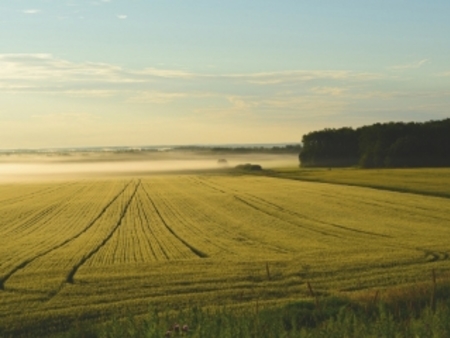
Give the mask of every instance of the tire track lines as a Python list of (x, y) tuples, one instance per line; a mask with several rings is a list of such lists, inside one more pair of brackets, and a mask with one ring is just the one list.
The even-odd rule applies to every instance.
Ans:
[[(204, 181), (204, 179), (192, 179), (192, 182), (194, 182), (200, 186), (208, 188), (211, 190), (218, 192), (225, 195), (230, 196), (235, 199), (240, 203), (246, 206), (263, 213), (271, 217), (284, 222), (289, 223), (299, 228), (299, 225), (290, 222), (267, 212), (253, 205), (238, 197), (235, 193), (239, 192), (232, 189), (232, 192), (226, 191), (216, 187)], [(275, 246), (271, 243), (264, 241), (259, 238), (257, 239), (249, 237), (247, 234), (240, 233), (239, 235), (251, 240), (256, 240), (260, 243), (267, 247), (271, 250), (282, 253), (290, 252), (284, 248), (277, 246)], [(310, 230), (308, 228), (301, 226), (300, 227)], [(225, 251), (231, 252), (228, 248)]]
[[(283, 208), (276, 204), (254, 195), (246, 193), (246, 195), (253, 199), (263, 203), (284, 213), (310, 221), (340, 229), (347, 231), (373, 236), (385, 238), (392, 238), (392, 236), (377, 233), (363, 230), (356, 229), (333, 223), (323, 221), (319, 219), (307, 216), (294, 211)], [(276, 216), (268, 212), (261, 208), (257, 207), (251, 203), (243, 199), (236, 195), (234, 195), (235, 198), (248, 205), (254, 208), (271, 216), (294, 225), (296, 225), (309, 230), (321, 233), (321, 234), (331, 236), (340, 237), (340, 236), (332, 234), (298, 224), (284, 219)], [(219, 192), (226, 193), (226, 192), (220, 189), (210, 185), (204, 181), (204, 185), (209, 187), (214, 190)], [(239, 191), (232, 189), (233, 193), (239, 193)], [(332, 197), (332, 195), (328, 195)]]
[(448, 260), (449, 258), (449, 254), (448, 252), (438, 251), (434, 251), (418, 248), (416, 249), (420, 251), (421, 251), (425, 254), (425, 258), (429, 264), (430, 263), (435, 262)]
[[(188, 195), (181, 189), (179, 184), (171, 186), (172, 191), (177, 191), (177, 196), (181, 203), (177, 204), (172, 202), (170, 198), (162, 198), (161, 200), (176, 219), (187, 228), (189, 228), (194, 237), (199, 238), (210, 246), (220, 250), (222, 252), (230, 252), (229, 246), (221, 241), (221, 236), (217, 236), (215, 228), (213, 231), (205, 229), (205, 225), (210, 226), (205, 220), (205, 214), (203, 209), (200, 210), (196, 209), (199, 203), (192, 203), (193, 200), (192, 195)], [(198, 201), (197, 197), (194, 201)], [(183, 199), (179, 197), (184, 196)], [(218, 223), (214, 222), (212, 223), (216, 224)]]
[(0, 201), (1, 204), (4, 205), (13, 204), (19, 202), (23, 202), (27, 199), (33, 198), (37, 196), (38, 198), (41, 194), (42, 195), (50, 194), (54, 192), (77, 184), (77, 182), (72, 182), (64, 185), (60, 185), (55, 188), (56, 187), (49, 187), (29, 193), (28, 194), (15, 197), (3, 200)]
[[(231, 248), (235, 249), (236, 238), (239, 237), (239, 241), (242, 246), (242, 241), (246, 242), (255, 240), (255, 238), (241, 231), (240, 226), (230, 226), (229, 221), (225, 222), (218, 221), (218, 219), (223, 219), (223, 215), (222, 211), (225, 210), (225, 214), (233, 213), (228, 209), (223, 207), (223, 203), (216, 205), (212, 205), (211, 199), (203, 199), (204, 194), (200, 193), (195, 195), (196, 199), (196, 203), (190, 203), (190, 206), (189, 210), (197, 216), (196, 220), (200, 223), (204, 221), (212, 225), (212, 229), (207, 232), (210, 234), (214, 234), (214, 240), (207, 241), (218, 248), (223, 252), (234, 255), (236, 254), (236, 250), (231, 250)], [(189, 185), (183, 186), (181, 187), (179, 183), (176, 187), (178, 196), (184, 195), (188, 199), (192, 199), (192, 195), (185, 192), (188, 191), (192, 191), (192, 185), (194, 185), (198, 188), (203, 190), (210, 189), (217, 190), (195, 178), (189, 177), (187, 181)], [(265, 246), (270, 250), (273, 250), (279, 252), (285, 252), (285, 251), (276, 246), (257, 239), (257, 241)], [(228, 193), (219, 189), (220, 193), (232, 196)], [(202, 215), (200, 220), (197, 215)], [(227, 241), (233, 241), (232, 245)], [(244, 246), (248, 248), (248, 244)]]
[(192, 178), (191, 180), (195, 182), (198, 182), (198, 185), (203, 186), (205, 186), (213, 190), (224, 194), (228, 194), (227, 192), (210, 184), (203, 179), (199, 179), (199, 178), (196, 179)]
[(140, 231), (143, 235), (144, 233), (144, 238), (142, 239), (142, 243), (145, 244), (146, 249), (143, 253), (144, 256), (145, 253), (145, 258), (143, 255), (144, 260), (149, 256), (155, 260), (157, 260), (157, 256), (154, 248), (149, 237), (149, 235), (146, 230), (144, 225), (147, 225), (150, 233), (150, 236), (153, 235), (151, 227), (149, 225), (149, 221), (143, 209), (142, 200), (143, 199), (139, 199), (137, 205), (138, 214), (141, 221), (140, 224)]
[(314, 228), (305, 226), (289, 220), (284, 219), (273, 214), (267, 211), (262, 208), (257, 206), (250, 202), (245, 200), (237, 195), (232, 195), (235, 199), (259, 212), (263, 213), (271, 217), (301, 228), (312, 232), (321, 234), (322, 235), (334, 237), (341, 238), (341, 236), (323, 231), (315, 229)]
[(17, 233), (23, 235), (23, 232), (50, 214), (61, 205), (61, 201), (50, 206), (40, 210), (29, 218), (24, 223), (20, 224), (13, 228), (9, 231), (5, 231), (2, 235), (3, 236), (11, 237), (11, 236), (16, 234)]
[(143, 188), (149, 200), (158, 216), (168, 231), (182, 243), (191, 250), (194, 254), (200, 258), (207, 258), (208, 256), (207, 254), (196, 248), (190, 244), (186, 241), (173, 230), (168, 224), (165, 219), (160, 212), (153, 200), (145, 189)]
[(22, 237), (29, 235), (37, 230), (35, 226), (40, 222), (46, 223), (51, 222), (58, 216), (65, 213), (66, 209), (70, 209), (69, 203), (74, 200), (86, 190), (86, 187), (82, 187), (71, 193), (69, 197), (65, 199), (60, 198), (60, 199), (48, 207), (40, 210), (32, 215), (26, 220), (21, 224), (11, 225), (12, 229), (10, 231), (2, 233), (2, 236), (9, 237), (19, 234)]
[(414, 212), (415, 215), (423, 217), (428, 219), (429, 218), (441, 221), (446, 221), (447, 223), (450, 219), (447, 217), (443, 217), (435, 214), (436, 210), (423, 207), (417, 204), (413, 205), (401, 204), (392, 203), (391, 201), (380, 201), (370, 202), (360, 199), (359, 198), (358, 203), (385, 210), (389, 209), (395, 212), (400, 212), (404, 213), (405, 211), (410, 213)]
[[(223, 252), (226, 252), (232, 254), (236, 254), (236, 252), (231, 250), (229, 243), (224, 242), (236, 238), (236, 231), (230, 230), (229, 226), (225, 226), (222, 222), (218, 222), (217, 219), (222, 217), (214, 217), (209, 213), (211, 200), (208, 200), (209, 204), (204, 202), (202, 193), (194, 194), (196, 196), (195, 203), (187, 203), (192, 200), (192, 193), (186, 193), (186, 191), (192, 191), (192, 185), (193, 185), (204, 191), (205, 189), (203, 183), (190, 177), (186, 180), (183, 179), (182, 184), (178, 184), (173, 187), (177, 190), (177, 195), (184, 200), (189, 208), (182, 208), (184, 211), (189, 210), (189, 214), (184, 218), (192, 219), (194, 223), (199, 224), (205, 223), (210, 226), (210, 230), (208, 230), (208, 234), (214, 236), (214, 240), (211, 240), (204, 238), (204, 240), (218, 248)], [(247, 239), (251, 239), (241, 233), (239, 235)], [(182, 185), (187, 181), (188, 185)], [(211, 225), (215, 226), (211, 230)]]
[[(329, 226), (347, 231), (366, 235), (387, 238), (393, 238), (392, 236), (356, 229), (333, 223), (323, 221), (319, 219), (307, 216), (291, 210), (282, 207), (276, 204), (254, 195), (246, 193), (243, 194), (246, 195), (251, 199), (255, 200), (279, 211), (308, 221), (318, 223), (327, 226)], [(324, 231), (323, 231), (294, 222), (275, 215), (260, 207), (236, 195), (240, 193), (237, 189), (231, 189), (231, 192), (227, 192), (208, 183), (203, 180), (198, 180), (204, 185), (215, 191), (232, 195), (234, 198), (258, 211), (277, 219), (295, 226), (317, 233), (327, 236), (341, 238), (342, 236)]]
[(316, 218), (306, 216), (295, 211), (283, 208), (276, 204), (259, 197), (252, 195), (248, 195), (253, 198), (273, 207), (281, 211), (310, 221), (319, 223), (324, 225), (339, 228), (348, 231), (355, 232), (367, 235), (386, 238), (394, 238), (391, 236), (363, 230), (356, 229), (348, 227), (342, 225), (329, 222), (326, 222)]
[(385, 244), (385, 246), (390, 248), (397, 249), (399, 248), (413, 251), (417, 251), (422, 252), (423, 256), (422, 260), (418, 261), (412, 261), (398, 264), (404, 266), (411, 265), (425, 264), (449, 260), (450, 254), (445, 251), (436, 251), (431, 249), (411, 246), (412, 245), (404, 245), (400, 243), (396, 244)]
[(135, 262), (146, 262), (149, 256), (154, 258), (155, 256), (153, 249), (147, 237), (148, 235), (144, 230), (144, 225), (147, 221), (145, 216), (143, 215), (142, 206), (142, 197), (136, 198), (136, 217), (139, 221), (134, 223), (133, 232), (133, 241), (136, 241), (138, 243), (132, 243), (132, 247), (135, 257)]
[(111, 238), (118, 229), (119, 229), (131, 203), (135, 196), (138, 189), (141, 185), (141, 181), (139, 180), (135, 187), (135, 188), (131, 196), (125, 205), (125, 206), (120, 215), (119, 219), (116, 224), (113, 228), (111, 232), (105, 237), (99, 245), (92, 250), (80, 260), (77, 264), (73, 266), (72, 270), (67, 274), (66, 278), (66, 282), (70, 284), (74, 284), (74, 277), (77, 272), (82, 265), (89, 259), (97, 253)]
[[(23, 230), (29, 223), (33, 224), (41, 218), (47, 214), (47, 210), (61, 206), (63, 203), (61, 202), (62, 198), (55, 198), (49, 201), (50, 206), (46, 208), (38, 210), (24, 211), (20, 209), (18, 210), (13, 210), (14, 214), (13, 215), (16, 223), (22, 221), (24, 223), (15, 225), (13, 222), (13, 224), (15, 227), (9, 231), (12, 233)], [(83, 186), (72, 192), (70, 189), (67, 193), (66, 189), (64, 196), (69, 195), (68, 200), (75, 199), (78, 194), (86, 188)], [(22, 202), (22, 207), (24, 204)], [(24, 217), (24, 215), (29, 214)], [(64, 202), (67, 203), (67, 200)]]
[(108, 209), (124, 192), (131, 183), (130, 181), (117, 195), (112, 198), (110, 202), (105, 205), (105, 206), (95, 218), (81, 231), (76, 235), (49, 249), (29, 259), (22, 262), (5, 275), (0, 279), (0, 290), (5, 290), (5, 283), (16, 273), (20, 270), (24, 269), (28, 265), (34, 261), (62, 247), (68, 244), (78, 238), (90, 229), (103, 215)]
[[(146, 228), (145, 230), (144, 224), (148, 225), (147, 226), (148, 231), (150, 232), (150, 236), (152, 236), (161, 252), (166, 259), (169, 260), (170, 258), (164, 247), (160, 241), (157, 235), (152, 228), (148, 217), (144, 207), (142, 199), (138, 201), (140, 202), (138, 209), (140, 213), (142, 213), (146, 221), (142, 223), (142, 227), (143, 233), (147, 233)], [(145, 237), (150, 248), (153, 256), (154, 256), (155, 260), (159, 260), (159, 256), (156, 251), (156, 244), (154, 248), (150, 238), (146, 235)], [(148, 198), (148, 194), (147, 191), (143, 188), (142, 190), (146, 195), (150, 202), (152, 201)], [(142, 220), (142, 215), (141, 218)]]

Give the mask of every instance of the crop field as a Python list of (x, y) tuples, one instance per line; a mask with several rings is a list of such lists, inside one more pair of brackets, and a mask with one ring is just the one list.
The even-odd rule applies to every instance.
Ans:
[(231, 175), (224, 174), (181, 174), (70, 180), (53, 182), (1, 183), (0, 189), (0, 334), (59, 331), (82, 321), (100, 322), (116, 317), (145, 314), (151, 306), (172, 311), (193, 305), (206, 306), (254, 306), (255, 302), (267, 306), (310, 297), (309, 283), (319, 295), (357, 292), (361, 290), (380, 289), (430, 280), (432, 270), (440, 277), (450, 276), (450, 198), (403, 193), (352, 186), (310, 182), (261, 176)]
[(450, 198), (450, 168), (439, 168), (375, 169), (347, 168), (300, 168), (291, 166), (283, 168), (277, 168), (271, 171), (271, 175), (276, 177), (316, 182), (323, 182), (350, 185), (361, 186), (394, 191), (414, 193)]

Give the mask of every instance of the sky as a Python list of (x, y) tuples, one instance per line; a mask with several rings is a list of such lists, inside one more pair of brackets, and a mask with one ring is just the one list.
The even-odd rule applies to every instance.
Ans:
[(450, 1), (446, 0), (226, 0), (0, 0), (0, 149), (65, 147), (267, 143), (298, 143), (305, 133), (323, 128), (356, 127), (378, 122), (439, 120), (450, 117)]

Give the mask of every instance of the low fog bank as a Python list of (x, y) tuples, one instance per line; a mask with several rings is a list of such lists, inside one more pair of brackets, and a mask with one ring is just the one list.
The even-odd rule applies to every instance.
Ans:
[(0, 156), (0, 181), (17, 181), (43, 179), (65, 179), (89, 177), (99, 177), (125, 175), (139, 175), (195, 171), (220, 169), (224, 167), (218, 160), (226, 160), (228, 168), (232, 168), (240, 164), (251, 163), (260, 165), (264, 168), (271, 168), (285, 166), (298, 166), (298, 157), (292, 154), (237, 154), (203, 155), (182, 152), (180, 153), (160, 153), (143, 155), (117, 154), (102, 155), (94, 154), (79, 154), (68, 157), (30, 155), (12, 156)]

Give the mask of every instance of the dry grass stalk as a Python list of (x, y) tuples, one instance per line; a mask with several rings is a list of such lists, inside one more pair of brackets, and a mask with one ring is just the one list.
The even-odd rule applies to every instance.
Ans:
[(268, 280), (271, 280), (271, 276), (268, 262), (266, 262), (266, 271)]

